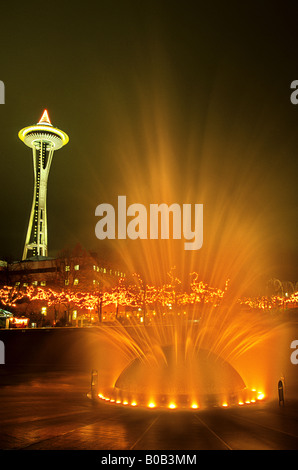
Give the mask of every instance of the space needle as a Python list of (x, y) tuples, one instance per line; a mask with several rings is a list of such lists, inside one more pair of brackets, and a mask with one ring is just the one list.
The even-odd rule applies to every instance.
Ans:
[(34, 187), (33, 200), (27, 233), (22, 260), (33, 257), (47, 257), (48, 253), (47, 219), (46, 202), (48, 177), (54, 151), (59, 149), (68, 143), (69, 139), (68, 135), (51, 124), (47, 110), (44, 111), (40, 120), (37, 124), (21, 129), (18, 135), (21, 140), (28, 146), (32, 148), (33, 155)]

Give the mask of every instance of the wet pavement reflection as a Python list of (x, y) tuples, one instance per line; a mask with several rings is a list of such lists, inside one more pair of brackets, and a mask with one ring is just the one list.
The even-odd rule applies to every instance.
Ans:
[(122, 406), (115, 406), (99, 401), (92, 401), (87, 396), (90, 386), (90, 375), (82, 372), (59, 371), (27, 374), (15, 381), (11, 377), (3, 380), (0, 389), (0, 398), (1, 402), (0, 415), (1, 428), (0, 433), (1, 449), (60, 450), (117, 450), (160, 449), (165, 450), (202, 449), (206, 450), (225, 449), (290, 449), (298, 450), (298, 406), (295, 400), (288, 401), (286, 406), (280, 407), (276, 401), (259, 404), (253, 407), (239, 407), (235, 408), (186, 411), (172, 410), (163, 411), (155, 410), (146, 410)]

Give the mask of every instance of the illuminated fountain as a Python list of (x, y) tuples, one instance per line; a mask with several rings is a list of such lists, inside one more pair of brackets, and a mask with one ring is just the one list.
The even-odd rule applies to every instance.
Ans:
[[(207, 105), (204, 113), (190, 102), (187, 111), (176, 92), (171, 73), (165, 69), (167, 63), (154, 55), (154, 69), (146, 75), (143, 86), (139, 87), (139, 77), (131, 78), (130, 100), (118, 94), (116, 89), (108, 96), (106, 110), (102, 99), (100, 113), (104, 113), (108, 131), (112, 136), (103, 152), (102, 168), (105, 173), (113, 175), (110, 186), (96, 170), (92, 174), (95, 191), (89, 194), (91, 202), (111, 203), (116, 208), (118, 195), (126, 195), (128, 205), (141, 204), (148, 208), (152, 204), (204, 204), (204, 239), (202, 248), (196, 251), (185, 251), (183, 239), (120, 239), (105, 241), (117, 255), (125, 267), (127, 273), (140, 273), (139, 287), (144, 299), (138, 306), (145, 320), (151, 307), (149, 296), (163, 299), (149, 325), (119, 326), (105, 332), (120, 353), (121, 358), (128, 356), (121, 370), (111, 371), (111, 383), (106, 386), (100, 385), (99, 396), (107, 403), (136, 406), (140, 404), (150, 407), (202, 407), (210, 403), (221, 405), (254, 403), (264, 397), (264, 389), (270, 358), (264, 347), (262, 363), (251, 361), (249, 368), (239, 366), (239, 358), (266, 342), (276, 326), (255, 313), (245, 312), (238, 300), (253, 292), (260, 292), (260, 286), (272, 265), (272, 240), (277, 232), (272, 230), (270, 201), (267, 202), (266, 183), (263, 177), (269, 170), (260, 168), (259, 144), (254, 147), (250, 137), (254, 135), (255, 118), (249, 123), (253, 129), (243, 127), (241, 119), (235, 121), (222, 114), (224, 90), (215, 88)], [(199, 273), (198, 279), (184, 301), (179, 289), (184, 293), (189, 283), (189, 273)], [(168, 272), (175, 265), (178, 279), (173, 275), (169, 288), (165, 287)], [(218, 296), (219, 290), (225, 297), (218, 302), (208, 302), (209, 297)], [(200, 285), (200, 280), (215, 288), (212, 292)], [(169, 320), (166, 326), (163, 321), (163, 314)], [(229, 289), (224, 289), (229, 278)]]
[[(106, 333), (114, 344), (120, 349), (122, 356), (126, 356), (126, 365), (123, 369), (109, 386), (100, 385), (98, 397), (107, 403), (124, 406), (169, 409), (200, 409), (212, 406), (221, 406), (246, 405), (255, 403), (266, 398), (262, 390), (248, 387), (241, 376), (229, 361), (223, 358), (224, 354), (231, 359), (263, 339), (269, 334), (264, 329), (254, 330), (253, 336), (249, 333), (249, 329), (242, 331), (241, 337), (236, 335), (234, 329), (226, 328), (226, 335), (221, 342), (214, 330), (224, 333), (219, 327), (220, 321), (214, 321), (212, 327), (210, 319), (202, 319), (201, 324), (189, 324), (188, 320), (176, 316), (171, 319), (171, 324), (166, 325), (157, 320), (153, 320), (148, 327), (131, 322), (130, 326), (126, 328), (120, 325), (113, 329), (109, 328)], [(222, 354), (215, 353), (220, 350)]]
[[(200, 251), (184, 251), (184, 240), (157, 239), (112, 240), (109, 244), (124, 264), (128, 273), (138, 272), (143, 282), (142, 292), (144, 299), (155, 294), (158, 299), (161, 291), (165, 299), (149, 325), (120, 327), (106, 333), (123, 355), (130, 351), (123, 369), (114, 374), (110, 385), (99, 390), (99, 397), (104, 401), (124, 405), (173, 408), (180, 407), (204, 407), (211, 403), (221, 406), (254, 403), (264, 398), (264, 389), (270, 356), (266, 349), (265, 343), (275, 331), (276, 325), (269, 319), (245, 310), (238, 300), (251, 293), (258, 293), (274, 261), (271, 256), (276, 232), (272, 231), (270, 202), (266, 200), (267, 183), (262, 177), (269, 170), (260, 168), (259, 144), (254, 147), (250, 137), (255, 134), (241, 123), (222, 115), (224, 90), (215, 88), (208, 104), (206, 113), (201, 116), (199, 108), (190, 108), (181, 116), (185, 103), (181, 103), (171, 80), (171, 72), (165, 69), (167, 62), (154, 57), (159, 66), (148, 72), (143, 89), (137, 86), (131, 90), (133, 103), (118, 96), (116, 90), (109, 96), (105, 113), (108, 130), (113, 136), (105, 150), (105, 171), (113, 173), (113, 182), (110, 186), (94, 172), (96, 192), (89, 199), (116, 205), (117, 195), (127, 195), (127, 204), (139, 203), (147, 207), (151, 204), (204, 204), (204, 242)], [(213, 292), (204, 290), (198, 281), (184, 302), (179, 289), (184, 293), (191, 272), (197, 272), (202, 282), (215, 287)], [(261, 361), (253, 359), (249, 368), (241, 366), (239, 359), (264, 344)], [(167, 274), (172, 266), (176, 266), (179, 281), (174, 275), (169, 290), (163, 288)], [(152, 305), (144, 300), (139, 306), (145, 320)], [(220, 291), (225, 295), (219, 302), (209, 302), (209, 298), (216, 297)], [(255, 119), (247, 124), (254, 130)], [(169, 320), (166, 326), (162, 319), (164, 314)], [(224, 288), (229, 278), (229, 289)], [(152, 286), (158, 286), (156, 293)]]

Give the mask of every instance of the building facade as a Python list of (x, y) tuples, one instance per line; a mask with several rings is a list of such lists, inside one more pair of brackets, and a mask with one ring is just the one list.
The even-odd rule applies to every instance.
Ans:
[[(30, 259), (9, 263), (3, 262), (0, 268), (0, 283), (2, 287), (7, 286), (14, 288), (14, 292), (26, 293), (27, 288), (40, 288), (66, 294), (73, 295), (77, 293), (89, 293), (100, 296), (102, 292), (110, 290), (118, 284), (120, 279), (126, 277), (125, 273), (116, 266), (111, 264), (103, 263), (96, 254), (83, 251), (76, 254), (63, 254), (56, 258), (35, 257)], [(30, 301), (24, 294), (24, 301), (18, 301), (13, 309), (16, 315), (42, 314), (47, 319), (49, 324), (55, 324), (62, 316), (68, 324), (76, 324), (80, 318), (89, 319), (91, 323), (97, 321), (102, 313), (99, 301), (96, 313), (76, 308), (70, 300), (61, 304), (53, 304), (49, 306), (43, 299)], [(107, 316), (115, 307), (106, 308)]]

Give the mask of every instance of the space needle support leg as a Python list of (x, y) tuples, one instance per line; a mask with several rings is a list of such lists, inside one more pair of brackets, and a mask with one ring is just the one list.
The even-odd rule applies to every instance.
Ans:
[(36, 149), (34, 146), (32, 150), (33, 152), (33, 161), (34, 181), (34, 190), (32, 206), (30, 216), (27, 232), (25, 244), (23, 252), (23, 256), (22, 259), (24, 260), (27, 258), (28, 246), (29, 243), (33, 225), (34, 212), (36, 196)]

